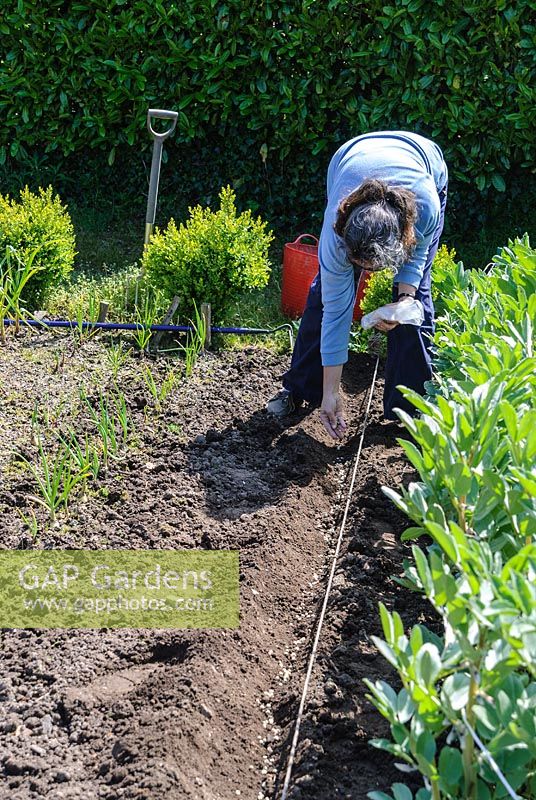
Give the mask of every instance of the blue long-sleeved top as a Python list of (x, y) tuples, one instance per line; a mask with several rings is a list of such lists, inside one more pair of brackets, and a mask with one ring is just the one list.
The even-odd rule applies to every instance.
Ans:
[(429, 246), (440, 217), (439, 192), (447, 183), (447, 170), (440, 147), (420, 135), (403, 131), (383, 131), (363, 135), (351, 140), (340, 147), (331, 160), (327, 176), (327, 202), (319, 245), (323, 311), (321, 338), (321, 354), (323, 366), (341, 365), (347, 361), (349, 336), (355, 299), (353, 266), (349, 262), (343, 242), (333, 229), (339, 204), (366, 179), (379, 178), (390, 184), (408, 188), (416, 194), (418, 211), (415, 229), (417, 244), (410, 260), (404, 264), (395, 277), (395, 281), (418, 287), (423, 273)]

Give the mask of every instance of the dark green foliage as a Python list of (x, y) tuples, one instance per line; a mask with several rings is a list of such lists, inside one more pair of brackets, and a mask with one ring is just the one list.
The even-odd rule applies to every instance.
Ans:
[[(436, 139), (444, 151), (455, 183), (493, 194), (516, 186), (530, 172), (536, 140), (536, 78), (533, 0), (496, 0), (492, 3), (452, 0), (364, 0), (266, 0), (262, 3), (245, 3), (240, 0), (183, 0), (164, 4), (159, 0), (81, 0), (77, 2), (18, 0), (2, 18), (0, 31), (8, 49), (1, 66), (0, 101), (5, 116), (0, 136), (0, 164), (6, 159), (6, 177), (22, 168), (29, 177), (44, 170), (57, 187), (69, 183), (73, 193), (91, 171), (109, 182), (105, 166), (119, 160), (117, 194), (125, 191), (125, 164), (135, 165), (127, 190), (138, 193), (144, 178), (131, 147), (148, 152), (149, 142), (144, 122), (148, 106), (176, 108), (181, 112), (177, 133), (166, 145), (175, 180), (167, 179), (176, 199), (174, 215), (196, 202), (210, 202), (222, 184), (231, 182), (240, 199), (296, 230), (320, 220), (327, 162), (337, 145), (354, 134), (381, 128), (410, 128)], [(460, 201), (459, 218), (464, 223), (471, 208)]]
[(254, 218), (250, 210), (237, 215), (234, 192), (228, 186), (220, 192), (220, 208), (216, 211), (198, 206), (190, 210), (190, 217), (185, 224), (178, 227), (172, 219), (164, 232), (156, 231), (145, 251), (143, 261), (144, 273), (149, 284), (161, 291), (169, 302), (175, 294), (180, 299), (179, 312), (183, 315), (193, 315), (203, 302), (210, 302), (215, 322), (222, 321), (222, 316), (244, 291), (265, 287), (269, 279), (270, 267), (268, 259), (268, 249), (273, 237), (266, 229), (266, 223)]
[(52, 186), (45, 190), (40, 188), (38, 194), (34, 194), (26, 187), (20, 193), (20, 200), (0, 195), (0, 252), (4, 253), (7, 247), (12, 247), (23, 265), (31, 264), (33, 269), (38, 269), (24, 288), (23, 300), (28, 310), (34, 310), (41, 305), (48, 291), (66, 278), (72, 270), (75, 253), (75, 240), (73, 228), (69, 214), (57, 195), (53, 196)]
[(284, 159), (298, 145), (311, 154), (331, 149), (347, 135), (370, 129), (408, 127), (427, 131), (442, 144), (459, 179), (503, 189), (502, 175), (513, 164), (531, 166), (536, 124), (533, 0), (496, 0), (491, 11), (487, 3), (408, 0), (387, 5), (377, 0), (356, 4), (348, 0), (248, 3), (237, 0), (183, 0), (179, 3), (143, 2), (127, 3), (122, 0), (88, 0), (66, 5), (62, 0), (19, 0), (15, 9), (5, 15), (0, 29), (10, 47), (4, 61), (1, 99), (6, 111), (1, 142), (15, 159), (36, 150), (73, 152), (85, 147), (106, 149), (112, 162), (117, 145), (145, 143), (144, 118), (148, 105), (169, 106), (181, 111), (176, 144), (210, 136), (214, 129), (256, 130), (260, 160)]

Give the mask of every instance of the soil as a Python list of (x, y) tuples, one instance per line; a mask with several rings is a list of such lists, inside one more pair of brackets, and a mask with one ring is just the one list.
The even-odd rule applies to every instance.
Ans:
[[(238, 630), (3, 630), (1, 636), (0, 725), (0, 798), (171, 800), (258, 800), (279, 797), (311, 642), (332, 556), (339, 515), (355, 453), (374, 361), (370, 356), (352, 356), (344, 375), (350, 431), (342, 446), (329, 442), (315, 414), (297, 416), (283, 424), (262, 411), (289, 359), (259, 347), (202, 356), (190, 380), (181, 381), (158, 412), (142, 377), (143, 361), (131, 354), (114, 370), (110, 339), (91, 339), (79, 346), (71, 336), (35, 332), (13, 337), (0, 350), (0, 548), (175, 549), (239, 549), (241, 622)], [(413, 475), (395, 438), (402, 429), (381, 419), (381, 380), (377, 386), (350, 515), (306, 711), (291, 789), (293, 798), (360, 798), (401, 778), (386, 755), (368, 745), (369, 738), (388, 734), (383, 720), (366, 699), (362, 678), (393, 680), (391, 670), (375, 650), (369, 636), (380, 633), (377, 601), (399, 610), (408, 625), (425, 618), (423, 604), (394, 581), (409, 550), (398, 539), (407, 522), (381, 493), (381, 484), (396, 486)], [(115, 383), (125, 394), (132, 423), (127, 448), (84, 498), (78, 495), (53, 525), (35, 501), (36, 483), (14, 453), (37, 459), (31, 416), (49, 443), (72, 426), (79, 434), (89, 428), (79, 387), (97, 402), (100, 391), (114, 391)], [(162, 360), (147, 362), (159, 381), (169, 366)]]

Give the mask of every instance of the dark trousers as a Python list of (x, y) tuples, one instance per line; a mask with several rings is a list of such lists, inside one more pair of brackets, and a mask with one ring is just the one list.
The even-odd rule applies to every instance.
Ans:
[[(447, 191), (446, 185), (439, 195), (441, 209), (440, 218), (430, 245), (422, 278), (416, 292), (416, 298), (420, 300), (424, 309), (424, 320), (421, 326), (399, 325), (387, 334), (387, 358), (385, 372), (384, 403), (384, 415), (386, 419), (397, 419), (393, 409), (401, 408), (409, 413), (414, 413), (415, 409), (402, 395), (396, 387), (401, 384), (424, 395), (424, 384), (432, 377), (431, 358), (431, 338), (434, 332), (434, 308), (431, 293), (431, 266), (438, 249), (440, 236), (443, 230)], [(320, 271), (311, 284), (305, 309), (296, 340), (290, 368), (283, 377), (283, 387), (291, 391), (296, 399), (307, 401), (313, 408), (321, 405), (323, 388), (323, 372), (320, 350), (320, 340), (323, 309), (321, 295)], [(396, 300), (396, 290), (393, 286), (393, 300)]]

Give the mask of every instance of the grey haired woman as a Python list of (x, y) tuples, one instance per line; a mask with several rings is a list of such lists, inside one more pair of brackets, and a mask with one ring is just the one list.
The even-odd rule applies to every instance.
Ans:
[(409, 296), (420, 300), (424, 309), (424, 323), (419, 327), (381, 320), (376, 327), (388, 336), (384, 397), (384, 416), (395, 420), (394, 408), (399, 407), (412, 413), (413, 409), (396, 387), (402, 384), (423, 394), (425, 382), (431, 378), (430, 343), (434, 328), (434, 310), (431, 295), (431, 269), (443, 227), (447, 193), (448, 171), (440, 148), (433, 142), (417, 134), (403, 131), (381, 131), (356, 137), (339, 148), (330, 162), (327, 178), (327, 202), (319, 245), (320, 270), (311, 286), (289, 369), (283, 378), (283, 389), (267, 403), (267, 410), (279, 417), (287, 416), (305, 401), (311, 409), (320, 406), (320, 417), (331, 438), (341, 439), (347, 426), (339, 389), (343, 365), (348, 359), (348, 344), (358, 276), (361, 270), (391, 269), (394, 274), (393, 303)]

